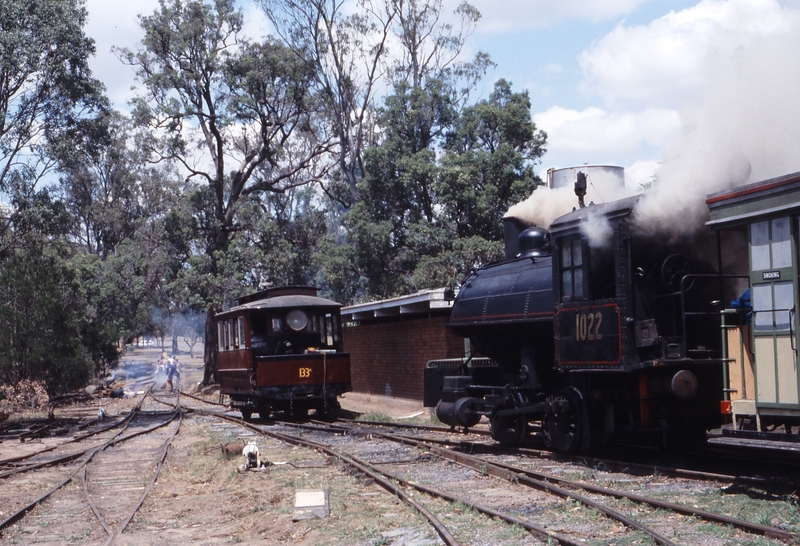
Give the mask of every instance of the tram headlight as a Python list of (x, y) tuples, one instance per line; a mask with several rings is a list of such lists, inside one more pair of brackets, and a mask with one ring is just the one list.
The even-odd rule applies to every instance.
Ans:
[(308, 321), (308, 317), (304, 311), (298, 310), (292, 310), (287, 314), (286, 319), (287, 324), (292, 330), (297, 331), (301, 331), (307, 327)]

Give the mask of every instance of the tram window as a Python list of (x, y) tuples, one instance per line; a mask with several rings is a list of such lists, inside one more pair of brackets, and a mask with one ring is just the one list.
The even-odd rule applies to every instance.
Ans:
[(224, 336), (224, 322), (219, 322), (218, 325), (218, 347), (219, 351), (224, 351), (225, 349)]
[(326, 344), (327, 335), (326, 328), (326, 322), (324, 317), (320, 317), (320, 341), (321, 345), (325, 346)]
[(283, 331), (283, 322), (281, 318), (273, 318), (272, 321), (272, 332), (274, 333), (278, 333)]
[(231, 342), (230, 321), (226, 321), (224, 324), (225, 334), (225, 344), (226, 350), (230, 350), (232, 346)]
[(239, 349), (239, 332), (238, 328), (237, 323), (231, 321), (230, 325), (231, 331), (231, 349)]
[(340, 328), (339, 318), (337, 315), (333, 315), (332, 320), (333, 318), (333, 336), (332, 345), (338, 346), (339, 342), (339, 338)]
[(768, 220), (751, 224), (751, 248), (752, 270), (761, 270), (770, 269), (771, 265), (769, 250), (769, 227)]
[(755, 284), (752, 289), (752, 299), (755, 316), (754, 326), (756, 331), (773, 330), (788, 330), (795, 326), (789, 322), (793, 320), (790, 310), (793, 306), (794, 298), (794, 291), (793, 282), (789, 281), (771, 283)]
[(237, 322), (239, 341), (240, 347), (246, 347), (245, 330), (245, 326), (244, 317), (238, 317)]
[(794, 305), (794, 289), (793, 282), (788, 281), (786, 282), (777, 282), (773, 284), (775, 304), (775, 321), (776, 329), (781, 330), (786, 330), (790, 329), (790, 310)]
[(334, 344), (333, 318), (329, 313), (325, 317), (325, 331), (326, 329), (325, 344), (328, 346), (333, 346)]

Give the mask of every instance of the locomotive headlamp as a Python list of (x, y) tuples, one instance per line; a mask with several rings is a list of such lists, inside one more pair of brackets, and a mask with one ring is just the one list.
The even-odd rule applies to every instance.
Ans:
[(304, 330), (308, 323), (308, 319), (307, 314), (300, 310), (292, 310), (287, 314), (286, 319), (287, 324), (292, 330), (297, 331)]

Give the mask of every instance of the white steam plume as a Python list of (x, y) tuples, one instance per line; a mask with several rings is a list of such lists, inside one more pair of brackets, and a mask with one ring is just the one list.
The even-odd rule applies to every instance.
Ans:
[(739, 46), (710, 52), (705, 60), (707, 78), (700, 100), (682, 108), (683, 133), (673, 144), (657, 175), (657, 184), (638, 204), (635, 212), (638, 225), (647, 232), (665, 234), (676, 237), (702, 229), (708, 213), (705, 201), (708, 194), (746, 183), (763, 180), (800, 170), (800, 155), (796, 152), (800, 137), (800, 55), (800, 11), (782, 7), (783, 16), (780, 28), (764, 32), (759, 29), (742, 34)]

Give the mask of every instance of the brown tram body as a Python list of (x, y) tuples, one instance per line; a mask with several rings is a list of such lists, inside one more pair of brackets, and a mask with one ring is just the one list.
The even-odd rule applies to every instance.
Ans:
[(240, 298), (235, 306), (216, 315), (218, 339), (218, 357), (221, 394), (229, 396), (232, 407), (238, 408), (247, 421), (256, 412), (265, 420), (274, 411), (288, 412), (297, 417), (304, 417), (310, 408), (329, 418), (335, 417), (339, 408), (338, 395), (351, 390), (350, 357), (343, 350), (340, 304), (317, 296), (317, 289), (312, 287), (287, 286), (262, 290)]

